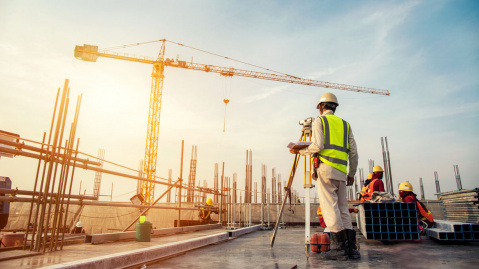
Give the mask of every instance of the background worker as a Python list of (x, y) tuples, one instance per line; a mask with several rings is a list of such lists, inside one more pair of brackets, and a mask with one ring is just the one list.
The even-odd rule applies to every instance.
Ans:
[(81, 221), (78, 221), (72, 231), (72, 234), (81, 234), (85, 233), (85, 228), (84, 230), (83, 225)]
[(364, 195), (361, 200), (361, 201), (366, 200), (370, 200), (372, 196), (373, 192), (377, 191), (380, 192), (385, 192), (384, 185), (383, 181), (382, 180), (384, 171), (383, 170), (381, 166), (377, 165), (373, 167), (373, 171), (371, 180), (368, 186)]
[(365, 200), (366, 192), (368, 191), (369, 185), (371, 181), (373, 173), (369, 173), (367, 176), (367, 180), (365, 181), (363, 185), (360, 193), (359, 194), (359, 199), (360, 201), (364, 201)]
[(373, 172), (370, 184), (371, 193), (375, 191), (384, 192), (385, 192), (384, 185), (383, 181), (382, 180), (384, 172), (383, 168), (381, 166), (377, 165), (373, 167)]
[(405, 203), (416, 203), (416, 207), (418, 218), (418, 225), (421, 232), (423, 234), (426, 228), (430, 228), (434, 225), (434, 220), (431, 212), (427, 209), (425, 205), (420, 202), (416, 197), (417, 195), (413, 192), (413, 188), (411, 184), (407, 181), (400, 184), (398, 189), (399, 193), (400, 200)]
[[(211, 210), (207, 210), (203, 209), (204, 210), (201, 210), (199, 214), (200, 220), (200, 222), (209, 222), (211, 219)], [(210, 207), (211, 206), (213, 205), (213, 202), (211, 198), (208, 198), (206, 201), (206, 206)]]
[[(358, 163), (358, 157), (356, 144), (349, 123), (334, 115), (336, 108), (339, 104), (335, 95), (331, 93), (324, 93), (316, 106), (322, 116), (315, 119), (312, 124), (312, 144), (303, 150), (289, 149), (292, 154), (311, 155), (317, 153), (320, 161), (319, 167), (315, 167), (317, 176), (317, 181), (319, 198), (325, 223), (331, 232), (331, 241), (333, 242), (331, 250), (332, 251), (321, 253), (321, 258), (334, 260), (338, 259), (345, 260), (349, 258), (358, 259), (360, 255), (356, 245), (356, 233), (353, 229), (347, 203), (347, 186), (354, 184), (354, 176), (356, 172)], [(348, 157), (349, 159), (349, 174), (347, 170)]]

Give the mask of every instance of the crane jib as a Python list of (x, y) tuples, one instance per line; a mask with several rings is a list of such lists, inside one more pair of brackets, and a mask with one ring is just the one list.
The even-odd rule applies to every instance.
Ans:
[(301, 78), (293, 76), (259, 72), (212, 65), (167, 59), (163, 61), (157, 61), (147, 57), (134, 57), (127, 55), (122, 55), (114, 53), (110, 53), (98, 52), (98, 47), (96, 46), (84, 45), (86, 46), (77, 46), (75, 49), (75, 57), (81, 60), (90, 61), (96, 61), (96, 57), (103, 57), (130, 61), (151, 64), (162, 64), (166, 66), (179, 68), (196, 70), (200, 71), (217, 73), (224, 76), (237, 76), (255, 78), (303, 85), (327, 88), (382, 95), (390, 95), (389, 91), (337, 83), (327, 82)]

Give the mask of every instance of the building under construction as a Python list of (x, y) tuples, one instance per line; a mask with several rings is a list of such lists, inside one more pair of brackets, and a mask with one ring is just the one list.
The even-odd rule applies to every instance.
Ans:
[[(240, 76), (281, 82), (375, 94), (389, 95), (388, 91), (300, 78), (285, 74), (263, 73), (165, 58), (165, 40), (160, 40), (162, 46), (157, 59), (141, 58), (110, 53), (92, 45), (77, 46), (74, 53), (77, 59), (93, 62), (99, 57), (149, 64), (153, 66), (149, 112), (144, 159), (138, 170), (129, 168), (130, 173), (104, 168), (105, 163), (118, 166), (105, 158), (105, 151), (100, 149), (97, 156), (82, 152), (77, 132), (82, 96), (77, 97), (72, 123), (68, 124), (67, 115), (71, 109), (68, 79), (57, 93), (49, 133), (45, 132), (42, 141), (35, 141), (5, 130), (0, 131), (0, 154), (7, 158), (29, 158), (38, 161), (36, 176), (29, 190), (12, 189), (13, 178), (0, 174), (0, 188), (2, 244), (0, 254), (0, 265), (4, 268), (185, 268), (189, 267), (210, 268), (268, 268), (365, 267), (448, 268), (452, 267), (467, 268), (476, 267), (479, 260), (476, 254), (479, 244), (479, 189), (466, 190), (462, 188), (458, 165), (454, 166), (458, 190), (441, 192), (437, 172), (435, 176), (437, 200), (425, 200), (421, 180), (421, 200), (433, 214), (436, 224), (422, 235), (417, 225), (416, 205), (393, 201), (360, 202), (357, 196), (365, 180), (364, 170), (360, 169), (354, 185), (348, 187), (348, 202), (350, 207), (358, 209), (358, 213), (351, 214), (360, 247), (361, 259), (356, 261), (323, 261), (314, 250), (319, 246), (311, 240), (313, 234), (323, 232), (317, 214), (318, 198), (309, 194), (315, 183), (311, 179), (312, 164), (308, 158), (296, 155), (289, 175), (282, 177), (275, 168), (261, 167), (261, 178), (253, 178), (253, 154), (253, 150), (246, 149), (244, 178), (238, 178), (238, 174), (226, 175), (224, 162), (212, 164), (213, 177), (211, 181), (197, 179), (198, 147), (193, 144), (188, 166), (189, 149), (185, 148), (182, 140), (179, 178), (173, 180), (171, 171), (166, 178), (156, 174), (159, 126), (165, 67), (217, 73), (224, 77)], [(102, 178), (105, 174), (138, 182), (136, 192), (129, 202), (123, 202), (101, 199)], [(92, 194), (78, 193), (73, 189), (77, 169), (95, 172)], [(381, 139), (386, 192), (394, 196), (394, 191), (387, 136)], [(304, 120), (299, 143), (311, 142), (311, 120)], [(297, 169), (302, 170), (304, 195), (291, 187)], [(375, 162), (370, 159), (368, 171), (372, 171)], [(162, 186), (160, 193), (155, 193), (155, 186)], [(225, 108), (230, 100), (224, 98)], [(209, 196), (213, 204), (207, 203)]]

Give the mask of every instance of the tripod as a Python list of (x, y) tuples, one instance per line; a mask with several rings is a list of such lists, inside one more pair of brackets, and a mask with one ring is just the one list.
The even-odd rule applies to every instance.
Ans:
[[(303, 156), (304, 160), (304, 177), (305, 199), (305, 253), (307, 258), (309, 258), (310, 238), (310, 204), (309, 189), (314, 187), (311, 183), (311, 169), (312, 167), (309, 156)], [(286, 202), (289, 196), (291, 208), (291, 188), (295, 173), (297, 169), (301, 157), (299, 154), (295, 154), (295, 156), (288, 181), (285, 187), (284, 186), (285, 193), (279, 215), (274, 228), (273, 234), (271, 237), (271, 247), (273, 247), (279, 224), (281, 216), (282, 216)], [(308, 118), (299, 122), (299, 124), (303, 126), (301, 133), (300, 141), (304, 142), (311, 141), (311, 129), (313, 118)]]

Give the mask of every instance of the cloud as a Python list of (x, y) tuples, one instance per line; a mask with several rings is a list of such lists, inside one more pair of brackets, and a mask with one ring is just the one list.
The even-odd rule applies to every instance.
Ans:
[(283, 85), (281, 86), (269, 88), (266, 88), (259, 90), (261, 93), (254, 95), (245, 97), (242, 101), (243, 103), (247, 104), (259, 101), (265, 99), (290, 87), (290, 85)]

